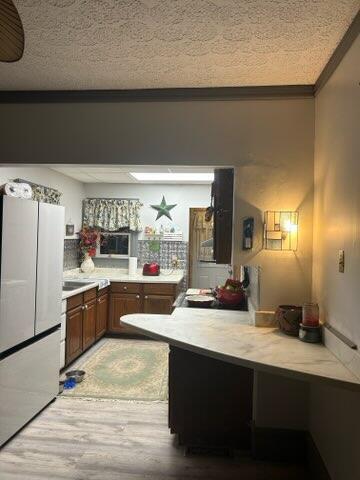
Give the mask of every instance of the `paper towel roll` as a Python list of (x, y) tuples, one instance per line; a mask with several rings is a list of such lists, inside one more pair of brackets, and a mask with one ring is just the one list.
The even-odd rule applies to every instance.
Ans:
[(19, 183), (13, 182), (9, 182), (7, 183), (1, 187), (1, 191), (6, 195), (13, 197), (17, 197), (21, 198), (22, 194), (22, 189)]
[(18, 185), (21, 185), (22, 189), (22, 198), (27, 199), (31, 199), (32, 197), (32, 188), (29, 184), (25, 183), (21, 183)]
[(26, 199), (31, 199), (32, 197), (32, 189), (30, 185), (26, 183), (9, 182), (7, 183), (1, 187), (1, 192), (6, 195), (8, 196)]
[(129, 257), (129, 275), (135, 275), (137, 271), (137, 257)]

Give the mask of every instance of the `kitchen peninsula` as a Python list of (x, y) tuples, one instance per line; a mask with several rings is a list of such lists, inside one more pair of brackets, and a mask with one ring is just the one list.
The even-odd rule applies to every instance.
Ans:
[(344, 366), (324, 345), (303, 343), (296, 338), (287, 336), (275, 328), (253, 327), (251, 314), (247, 312), (192, 309), (176, 308), (171, 315), (128, 315), (121, 318), (121, 322), (150, 337), (170, 343), (169, 366), (169, 425), (171, 432), (178, 434), (180, 444), (195, 446), (209, 446), (243, 448), (250, 448), (253, 440), (251, 429), (255, 395), (253, 399), (253, 378), (255, 372), (265, 372), (307, 382), (324, 382), (338, 387), (360, 391), (360, 379)]

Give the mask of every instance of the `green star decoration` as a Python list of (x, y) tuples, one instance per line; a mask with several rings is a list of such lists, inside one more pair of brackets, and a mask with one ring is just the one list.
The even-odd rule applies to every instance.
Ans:
[(157, 215), (156, 220), (160, 219), (163, 216), (165, 216), (171, 220), (172, 220), (170, 213), (170, 210), (177, 206), (177, 204), (169, 205), (166, 204), (166, 201), (164, 195), (160, 204), (161, 205), (151, 205), (152, 208), (156, 210), (157, 210), (158, 214)]

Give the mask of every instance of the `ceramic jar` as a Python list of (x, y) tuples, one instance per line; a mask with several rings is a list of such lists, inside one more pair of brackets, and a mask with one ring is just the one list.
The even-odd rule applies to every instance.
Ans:
[(277, 309), (275, 313), (275, 318), (279, 326), (279, 329), (288, 335), (297, 336), (299, 335), (299, 331), (300, 325), (302, 318), (302, 307), (293, 305), (280, 305)]

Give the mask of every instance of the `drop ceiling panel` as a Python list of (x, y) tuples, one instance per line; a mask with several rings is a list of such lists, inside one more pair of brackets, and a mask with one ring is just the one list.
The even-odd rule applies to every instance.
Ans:
[[(175, 167), (161, 166), (143, 167), (139, 166), (135, 167), (129, 166), (116, 167), (112, 166), (87, 166), (83, 167), (75, 166), (63, 166), (59, 165), (55, 167), (49, 165), (48, 167), (65, 175), (85, 183), (166, 183), (170, 183), (165, 181), (140, 181), (135, 179), (130, 173), (135, 171), (142, 172), (176, 173), (180, 172), (203, 173), (212, 173), (215, 169), (206, 167)], [(182, 183), (192, 183), (199, 184), (208, 183), (210, 182), (198, 181), (191, 181)]]
[(22, 60), (12, 64), (0, 63), (0, 89), (124, 89), (178, 87), (241, 86), (299, 84), (313, 84), (358, 11), (359, 0), (326, 0), (312, 1), (290, 0), (144, 0), (133, 1), (103, 0), (17, 0), (16, 5), (21, 16), (25, 32), (25, 51)]

